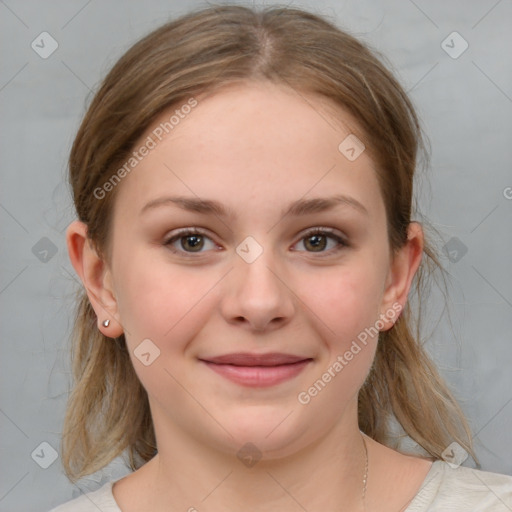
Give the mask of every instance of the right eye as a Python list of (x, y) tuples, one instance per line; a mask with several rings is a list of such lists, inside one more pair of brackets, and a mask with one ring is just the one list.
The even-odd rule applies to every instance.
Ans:
[[(213, 246), (212, 248), (215, 248), (216, 244), (208, 237), (204, 231), (199, 228), (182, 228), (172, 235), (164, 243), (171, 251), (180, 254), (191, 255), (195, 253), (202, 253), (201, 249), (203, 249), (205, 245), (205, 241), (209, 240)], [(180, 248), (178, 248), (174, 245), (179, 242)]]

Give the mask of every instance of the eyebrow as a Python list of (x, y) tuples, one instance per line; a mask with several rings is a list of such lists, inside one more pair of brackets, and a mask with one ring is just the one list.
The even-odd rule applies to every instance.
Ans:
[[(147, 203), (140, 211), (140, 215), (150, 210), (163, 206), (175, 205), (185, 210), (205, 214), (213, 214), (220, 217), (236, 218), (236, 213), (219, 202), (212, 200), (192, 197), (180, 196), (166, 196), (157, 198)], [(370, 215), (365, 206), (354, 198), (346, 195), (339, 194), (334, 196), (323, 198), (300, 199), (293, 202), (280, 213), (282, 217), (289, 215), (298, 216), (331, 210), (337, 206), (348, 206), (365, 215)]]

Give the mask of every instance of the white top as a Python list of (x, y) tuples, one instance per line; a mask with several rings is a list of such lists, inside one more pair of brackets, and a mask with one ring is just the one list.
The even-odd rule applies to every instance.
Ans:
[[(438, 460), (433, 463), (419, 491), (404, 512), (512, 512), (512, 476), (482, 471), (460, 466), (454, 469), (446, 461)], [(118, 480), (107, 483), (97, 490), (83, 495), (51, 510), (49, 512), (107, 512), (123, 512), (116, 503), (112, 493), (112, 486)]]

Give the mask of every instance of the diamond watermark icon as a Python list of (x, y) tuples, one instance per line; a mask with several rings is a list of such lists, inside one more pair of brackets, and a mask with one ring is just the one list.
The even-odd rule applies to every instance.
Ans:
[(31, 454), (31, 457), (41, 468), (46, 469), (58, 458), (58, 453), (48, 442), (44, 441), (35, 448)]
[(362, 141), (357, 138), (355, 134), (350, 134), (339, 144), (338, 149), (349, 161), (354, 161), (362, 154), (365, 149), (365, 146)]
[(454, 31), (447, 36), (441, 43), (441, 48), (453, 59), (457, 59), (466, 51), (469, 46), (468, 42), (461, 36), (458, 32)]
[(134, 350), (134, 355), (146, 366), (151, 365), (160, 355), (160, 350), (156, 344), (149, 339), (144, 339)]
[(254, 262), (263, 252), (263, 248), (252, 236), (248, 236), (237, 246), (236, 251), (238, 255), (248, 263)]
[(465, 449), (456, 442), (452, 442), (441, 454), (443, 460), (444, 460), (453, 468), (457, 468), (468, 458), (468, 454)]
[(59, 44), (48, 32), (44, 31), (34, 39), (31, 44), (32, 49), (43, 59), (46, 59), (52, 55), (57, 49)]
[(247, 467), (251, 468), (262, 458), (262, 452), (252, 443), (248, 442), (243, 445), (241, 449), (237, 452), (237, 456), (242, 463)]
[(46, 237), (42, 237), (32, 248), (32, 252), (41, 262), (46, 263), (51, 260), (58, 250), (56, 245), (52, 241)]
[(461, 240), (456, 237), (452, 237), (443, 247), (443, 251), (446, 255), (448, 257), (449, 261), (453, 263), (457, 263), (468, 251), (467, 247)]

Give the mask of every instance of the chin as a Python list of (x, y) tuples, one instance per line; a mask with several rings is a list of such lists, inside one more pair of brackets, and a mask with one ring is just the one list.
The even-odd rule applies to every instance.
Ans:
[(239, 450), (251, 450), (251, 446), (245, 445), (253, 445), (255, 451), (259, 451), (264, 458), (279, 458), (290, 454), (290, 445), (295, 444), (304, 429), (299, 429), (297, 423), (297, 415), (293, 413), (293, 409), (281, 407), (277, 408), (268, 406), (256, 407), (245, 407), (241, 412), (225, 417), (217, 419), (233, 437), (224, 436), (224, 446), (226, 450), (232, 453), (234, 448), (238, 455)]

